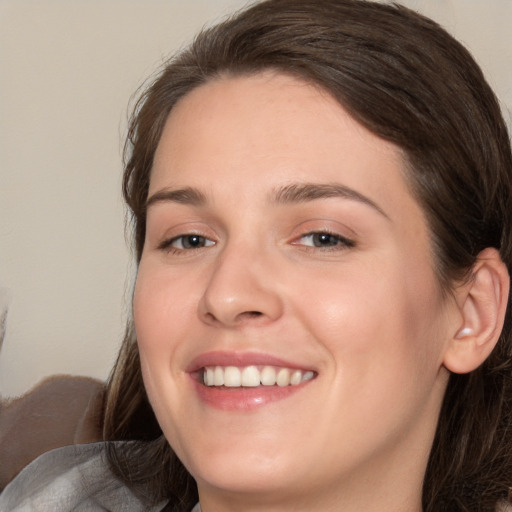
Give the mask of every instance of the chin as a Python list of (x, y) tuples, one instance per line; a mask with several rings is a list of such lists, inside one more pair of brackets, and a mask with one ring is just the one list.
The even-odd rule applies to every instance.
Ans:
[(228, 493), (242, 494), (282, 492), (284, 488), (293, 485), (298, 485), (306, 475), (302, 475), (297, 470), (306, 466), (297, 462), (297, 450), (284, 449), (279, 455), (279, 442), (266, 443), (248, 439), (244, 444), (240, 441), (228, 443), (219, 443), (214, 446), (204, 446), (196, 453), (189, 453), (180, 458), (197, 482), (200, 487), (203, 485), (221, 490)]

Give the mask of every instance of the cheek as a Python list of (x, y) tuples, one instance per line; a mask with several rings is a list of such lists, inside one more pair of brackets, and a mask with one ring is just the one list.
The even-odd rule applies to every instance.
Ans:
[(178, 319), (183, 318), (183, 313), (180, 309), (180, 302), (175, 300), (178, 290), (170, 288), (168, 280), (163, 275), (158, 275), (145, 265), (143, 259), (139, 267), (133, 298), (133, 311), (134, 321), (141, 362), (141, 366), (145, 385), (152, 404), (156, 406), (158, 390), (163, 388), (157, 384), (163, 375), (169, 375), (175, 355), (176, 348), (173, 342), (176, 338), (176, 331), (179, 327)]
[[(179, 345), (176, 341), (185, 328), (185, 312), (191, 306), (187, 302), (179, 300), (180, 294), (179, 283), (166, 277), (165, 274), (155, 272), (142, 261), (139, 269), (133, 297), (133, 313), (143, 379), (149, 400), (161, 427), (168, 439), (177, 445), (175, 427), (176, 419), (186, 414), (186, 407), (179, 389), (185, 375), (174, 362), (178, 359)], [(182, 294), (186, 300), (188, 294)]]
[(167, 273), (153, 270), (153, 266), (147, 265), (142, 261), (139, 269), (133, 297), (133, 313), (138, 342), (141, 352), (169, 352), (174, 349), (174, 342), (185, 329), (190, 318), (196, 314), (197, 309), (195, 305), (196, 299), (191, 285)]
[(378, 372), (382, 379), (395, 378), (410, 378), (410, 370), (436, 372), (440, 362), (441, 342), (443, 338), (443, 308), (435, 277), (428, 266), (400, 260), (393, 257), (351, 267), (350, 271), (340, 268), (340, 272), (316, 275), (306, 283), (305, 278), (301, 281), (303, 288), (293, 293), (299, 313), (314, 338), (324, 345), (337, 365), (345, 366), (343, 375), (351, 375), (358, 382)]
[(137, 277), (133, 299), (133, 312), (135, 328), (141, 363), (141, 367), (145, 385), (152, 403), (155, 401), (151, 390), (155, 387), (152, 383), (157, 372), (158, 364), (162, 364), (168, 357), (169, 346), (165, 341), (167, 337), (166, 332), (166, 327), (163, 322), (164, 316), (161, 312), (162, 302), (162, 293), (160, 288), (155, 286), (155, 282), (141, 264)]
[[(314, 341), (324, 352), (326, 364), (324, 374), (326, 392), (322, 394), (322, 410), (315, 411), (321, 435), (327, 430), (324, 462), (335, 466), (339, 464), (339, 452), (347, 450), (356, 458), (358, 450), (365, 450), (374, 443), (388, 443), (391, 438), (398, 443), (406, 430), (414, 428), (419, 417), (426, 424), (438, 415), (437, 404), (441, 401), (442, 387), (436, 384), (440, 363), (440, 326), (443, 322), (442, 307), (435, 280), (428, 271), (419, 274), (405, 264), (385, 263), (386, 259), (380, 259), (372, 264), (356, 265), (327, 273), (305, 274), (292, 293), (296, 313)], [(360, 435), (362, 430), (366, 433), (363, 439)], [(351, 440), (347, 449), (346, 439)]]

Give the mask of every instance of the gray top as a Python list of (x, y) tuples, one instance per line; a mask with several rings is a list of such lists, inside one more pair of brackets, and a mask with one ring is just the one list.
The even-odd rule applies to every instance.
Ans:
[[(131, 512), (162, 512), (165, 502), (149, 508), (144, 504), (121, 482), (114, 477), (109, 470), (105, 457), (105, 443), (93, 443), (81, 445), (72, 445), (46, 452), (23, 469), (16, 478), (11, 481), (0, 495), (0, 512), (98, 512), (102, 511)], [(199, 512), (195, 507), (194, 512)]]

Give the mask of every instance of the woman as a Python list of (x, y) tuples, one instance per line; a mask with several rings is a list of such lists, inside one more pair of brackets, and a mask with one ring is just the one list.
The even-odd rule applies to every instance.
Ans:
[(107, 444), (110, 468), (146, 508), (190, 511), (199, 500), (202, 512), (222, 510), (342, 510), (445, 511), (505, 510), (512, 473), (509, 274), (512, 260), (512, 161), (509, 138), (495, 97), (469, 54), (436, 24), (404, 8), (357, 0), (272, 0), (258, 4), (198, 36), (190, 47), (170, 61), (139, 101), (130, 129), (123, 193), (132, 213), (138, 272), (134, 295), (134, 316), (109, 383), (104, 430), (106, 440), (129, 442)]

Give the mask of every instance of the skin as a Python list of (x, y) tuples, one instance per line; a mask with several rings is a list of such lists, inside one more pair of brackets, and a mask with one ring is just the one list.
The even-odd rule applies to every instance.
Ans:
[[(265, 73), (252, 76), (219, 78), (190, 92), (172, 109), (156, 153), (150, 183), (147, 233), (134, 295), (134, 314), (145, 385), (160, 424), (172, 447), (197, 481), (203, 511), (362, 511), (420, 511), (422, 481), (448, 376), (442, 357), (461, 324), (461, 312), (452, 296), (444, 298), (435, 275), (427, 224), (404, 179), (404, 161), (399, 149), (364, 129), (326, 92), (283, 74)], [(316, 372), (316, 378), (288, 397), (251, 410), (222, 410), (202, 402), (188, 370), (194, 358), (212, 350), (243, 354), (268, 354)], [(275, 201), (276, 189), (305, 182), (349, 187), (350, 195), (299, 201)], [(197, 188), (206, 201), (193, 205), (189, 199), (172, 200), (167, 192), (188, 187)], [(187, 233), (202, 236), (198, 248), (184, 248)], [(320, 245), (312, 233), (330, 233)]]

